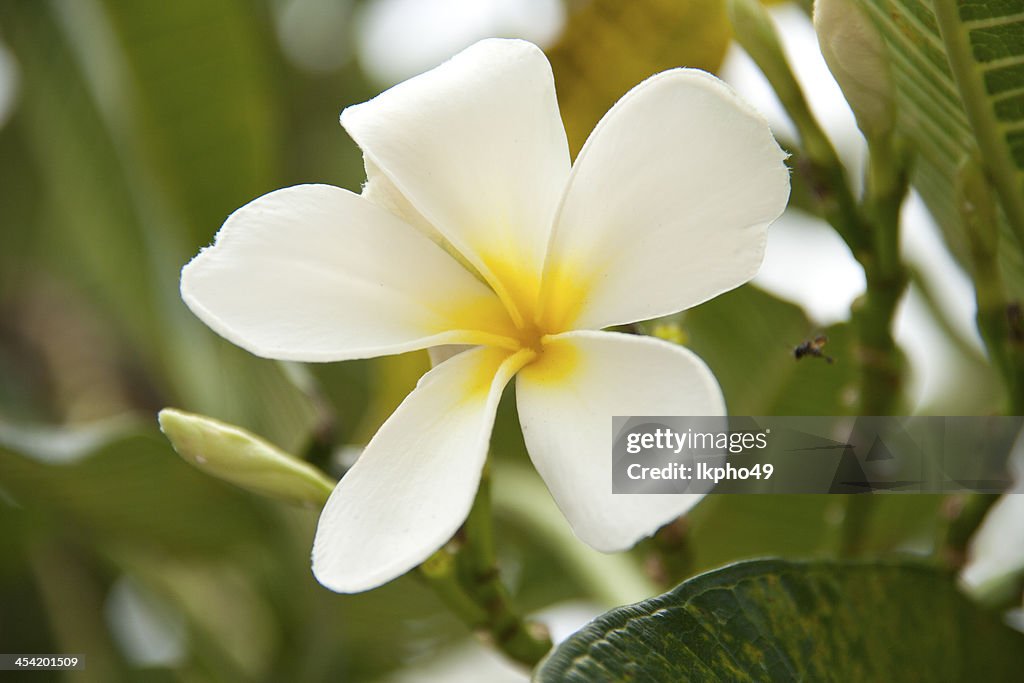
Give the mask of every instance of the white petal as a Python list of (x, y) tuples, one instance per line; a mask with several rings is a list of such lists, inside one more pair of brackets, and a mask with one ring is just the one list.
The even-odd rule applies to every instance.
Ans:
[(361, 196), (371, 202), (387, 210), (410, 225), (416, 228), (437, 244), (444, 246), (447, 242), (443, 235), (422, 216), (416, 208), (411, 205), (406, 197), (396, 188), (391, 180), (368, 158), (364, 158), (364, 166), (367, 178), (362, 188)]
[(477, 489), (495, 414), (503, 388), (517, 368), (514, 356), (496, 349), (478, 348), (459, 354), (428, 372), (368, 444), (361, 456), (335, 488), (321, 514), (313, 549), (313, 571), (320, 583), (335, 591), (350, 593), (372, 589), (399, 576), (419, 564), (449, 540), (468, 515)]
[(242, 207), (226, 220), (212, 247), (205, 249), (182, 270), (181, 296), (196, 315), (219, 334), (257, 355), (285, 360), (330, 361), (397, 353), (444, 343), (481, 343), (489, 338), (472, 330), (501, 329), (507, 317), (492, 292), (425, 236), (386, 211), (344, 189), (323, 185), (303, 185), (271, 192)]
[(784, 211), (789, 195), (789, 177), (782, 151), (773, 138), (766, 122), (718, 79), (700, 70), (676, 69), (653, 76), (625, 95), (601, 120), (577, 158), (555, 226), (545, 274), (546, 329), (593, 329), (666, 315), (700, 303), (751, 279), (762, 262), (768, 225)]
[(361, 197), (383, 208), (420, 231), (448, 253), (477, 278), (484, 281), (476, 268), (456, 249), (451, 244), (438, 229), (429, 223), (426, 219), (395, 186), (393, 182), (368, 158), (364, 156), (364, 165), (367, 179), (362, 188)]
[(395, 189), (497, 288), (517, 302), (535, 297), (552, 219), (570, 168), (568, 146), (558, 110), (550, 64), (539, 48), (522, 40), (489, 39), (476, 43), (437, 68), (393, 87), (369, 102), (347, 108), (341, 115), (342, 124), (362, 149), (370, 167), (380, 169), (392, 182)]
[(690, 509), (702, 496), (691, 494), (612, 494), (612, 416), (678, 415), (723, 416), (726, 408), (717, 381), (703, 362), (689, 350), (657, 339), (604, 332), (579, 331), (548, 338), (542, 356), (519, 373), (516, 384), (518, 410), (527, 448), (535, 465), (577, 536), (594, 548), (606, 552), (624, 550)]
[(432, 367), (436, 366), (442, 363), (458, 354), (475, 347), (464, 345), (451, 344), (432, 347), (427, 350)]

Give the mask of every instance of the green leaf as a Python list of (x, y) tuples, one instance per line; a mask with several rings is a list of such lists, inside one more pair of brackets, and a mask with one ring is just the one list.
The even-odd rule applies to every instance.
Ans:
[(273, 71), (263, 62), (273, 54), (267, 18), (238, 0), (185, 0), (173, 3), (0, 3), (0, 22), (29, 82), (12, 125), (21, 154), (37, 169), (44, 192), (20, 201), (38, 202), (20, 210), (38, 234), (38, 247), (52, 263), (46, 264), (105, 310), (104, 324), (114, 328), (126, 348), (141, 361), (165, 402), (174, 402), (260, 431), (288, 450), (300, 450), (308, 440), (316, 415), (309, 398), (297, 389), (274, 362), (256, 358), (216, 337), (187, 310), (178, 293), (179, 270), (209, 240), (225, 217), (243, 202), (275, 186), (277, 161), (272, 142), (276, 114)]
[(1000, 196), (1005, 212), (1019, 240), (1024, 240), (1024, 92), (1020, 92), (1024, 85), (1024, 3), (1002, 0), (960, 0), (956, 2), (938, 2), (934, 4), (935, 15), (955, 80), (959, 87), (968, 118), (973, 128), (992, 182)]
[(334, 483), (319, 470), (279, 449), (268, 442), (240, 428), (203, 416), (168, 408), (158, 414), (161, 429), (184, 459), (199, 469), (215, 477), (270, 498), (315, 506), (323, 506), (334, 487)]
[[(256, 680), (244, 673), (271, 660), (274, 670), (258, 680), (375, 680), (403, 662), (396, 654), (442, 648), (468, 636), (466, 629), (415, 576), (403, 577), (376, 590), (357, 595), (333, 596), (310, 576), (309, 559), (317, 518), (316, 511), (271, 503), (201, 473), (177, 456), (150, 417), (114, 434), (115, 423), (96, 424), (77, 436), (69, 430), (16, 429), (0, 424), (0, 581), (0, 598), (6, 615), (18, 615), (18, 620), (0, 620), (0, 639), (28, 651), (48, 642), (65, 623), (86, 615), (85, 625), (104, 635), (103, 608), (80, 608), (90, 588), (105, 592), (108, 582), (123, 571), (186, 614), (190, 631), (188, 660), (178, 665), (182, 680)], [(30, 579), (38, 566), (47, 572), (37, 578), (63, 600), (41, 601)], [(154, 669), (99, 680), (151, 680)], [(37, 549), (59, 550), (39, 563), (31, 559)], [(267, 609), (273, 610), (272, 641), (266, 645)], [(241, 668), (237, 661), (253, 648), (258, 649)], [(57, 449), (49, 436), (66, 445)]]
[(661, 681), (680, 683), (700, 681), (967, 681), (1016, 680), (1024, 666), (1024, 637), (972, 604), (957, 591), (953, 576), (925, 565), (812, 563), (761, 560), (733, 565), (695, 577), (660, 597), (607, 612), (563, 643), (541, 665), (533, 679), (540, 682)]
[(36, 519), (53, 534), (70, 533), (84, 545), (104, 549), (125, 543), (166, 552), (222, 554), (228, 552), (224, 539), (254, 538), (267, 533), (268, 511), (261, 505), (262, 501), (204, 475), (181, 461), (154, 427), (124, 421), (124, 429), (113, 433), (114, 423), (106, 423), (82, 430), (12, 430), (9, 425), (0, 426), (0, 515), (8, 515), (7, 505)]
[[(696, 571), (705, 571), (742, 559), (778, 556), (792, 558), (835, 557), (842, 545), (842, 525), (848, 500), (846, 496), (826, 495), (709, 495), (687, 515)], [(910, 548), (929, 550), (936, 538), (944, 497), (940, 495), (871, 495), (871, 507), (863, 530), (863, 556), (877, 556)]]
[(14, 423), (0, 417), (0, 446), (23, 454), (39, 462), (49, 464), (71, 464), (87, 458), (97, 452), (142, 430), (143, 425), (136, 416), (122, 415), (87, 424), (72, 426), (31, 426)]
[(1002, 264), (1015, 297), (1024, 292), (1024, 143), (1024, 5), (1002, 0), (942, 0), (934, 3), (917, 0), (858, 0), (876, 23), (885, 39), (897, 98), (898, 132), (911, 141), (917, 153), (914, 184), (938, 221), (953, 252), (962, 263), (968, 263), (968, 240), (955, 203), (954, 182), (958, 164), (980, 148), (991, 182), (999, 194), (1004, 212)]
[[(854, 383), (856, 369), (846, 325), (836, 325), (826, 330), (816, 327), (798, 306), (783, 301), (753, 286), (743, 286), (685, 313), (682, 326), (688, 337), (686, 344), (706, 361), (721, 383), (730, 413), (737, 415), (840, 415), (849, 412), (850, 407), (844, 400), (844, 389)], [(832, 363), (813, 357), (797, 361), (793, 353), (794, 347), (823, 333), (829, 338), (823, 352), (835, 359)]]
[(276, 137), (282, 116), (281, 98), (276, 97), (279, 75), (272, 60), (273, 40), (267, 7), (239, 0), (178, 0), (172, 3), (102, 1), (102, 7), (123, 51), (122, 71), (132, 90), (137, 141), (163, 191), (180, 207), (190, 248), (207, 243), (228, 214), (246, 202), (278, 186), (282, 166)]

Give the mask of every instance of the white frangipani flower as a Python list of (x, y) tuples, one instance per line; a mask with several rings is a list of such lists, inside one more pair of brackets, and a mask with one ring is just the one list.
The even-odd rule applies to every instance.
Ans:
[(514, 375), (518, 410), (529, 455), (578, 537), (601, 551), (622, 551), (694, 505), (697, 495), (612, 495), (609, 430), (612, 415), (721, 415), (726, 411), (720, 388), (706, 365), (690, 351), (659, 340), (598, 330), (684, 310), (750, 280), (762, 262), (767, 226), (785, 209), (790, 186), (784, 156), (763, 120), (718, 79), (699, 70), (677, 69), (655, 75), (626, 94), (601, 121), (572, 165), (548, 61), (538, 47), (523, 41), (490, 39), (473, 45), (449, 61), (342, 113), (341, 122), (363, 151), (368, 178), (361, 197), (333, 186), (307, 185), (282, 189), (258, 198), (229, 217), (214, 242), (182, 270), (182, 298), (199, 317), (221, 335), (260, 356), (299, 361), (333, 361), (364, 358), (450, 344), (472, 346), (431, 369), (382, 427), (334, 490), (321, 515), (313, 552), (313, 569), (319, 581), (335, 591), (356, 592), (379, 586), (416, 566), (445, 543), (465, 520), (476, 493), (499, 398)]

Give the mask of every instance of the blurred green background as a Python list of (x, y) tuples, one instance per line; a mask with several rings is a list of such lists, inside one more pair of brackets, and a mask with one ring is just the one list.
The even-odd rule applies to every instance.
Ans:
[[(460, 32), (537, 36), (551, 58), (574, 152), (603, 112), (624, 92), (650, 74), (679, 64), (717, 70), (730, 43), (724, 8), (717, 0), (514, 2), (536, 20), (494, 28), (467, 20), (472, 3), (442, 3), (452, 10), (421, 34), (382, 31), (382, 14), (412, 10), (411, 3), (310, 0), (0, 0), (0, 26), (9, 96), (0, 141), (0, 651), (85, 653), (88, 667), (78, 680), (374, 681), (399, 668), (416, 667), (470, 634), (415, 577), (405, 577), (371, 593), (342, 597), (319, 587), (308, 570), (316, 512), (268, 501), (205, 476), (181, 461), (157, 429), (155, 411), (173, 405), (245, 427), (337, 476), (429, 365), (426, 354), (307, 367), (257, 359), (218, 338), (190, 314), (178, 296), (178, 272), (235, 208), (272, 189), (303, 182), (325, 182), (357, 190), (364, 177), (360, 153), (336, 122), (341, 108), (368, 99), (402, 76), (402, 54), (421, 54), (421, 71), (459, 49)], [(842, 414), (849, 411), (853, 367), (845, 323), (822, 328), (795, 305), (748, 285), (671, 321), (718, 375), (733, 414)], [(513, 406), (505, 400), (493, 440), (501, 565), (517, 602), (527, 612), (582, 599), (598, 611), (616, 599), (580, 579), (580, 555), (525, 456)], [(754, 555), (833, 556), (839, 547), (842, 497), (709, 497), (689, 517), (695, 571)], [(929, 552), (938, 527), (937, 498), (885, 497), (865, 539), (867, 553)], [(999, 390), (979, 352), (954, 344), (953, 372), (971, 379), (972, 391), (947, 391), (939, 404), (945, 412), (987, 413), (998, 404)], [(793, 361), (792, 348), (824, 331), (835, 363)], [(651, 566), (648, 542), (627, 558), (657, 578), (672, 568)], [(451, 34), (432, 54), (414, 41), (431, 42), (443, 28)]]

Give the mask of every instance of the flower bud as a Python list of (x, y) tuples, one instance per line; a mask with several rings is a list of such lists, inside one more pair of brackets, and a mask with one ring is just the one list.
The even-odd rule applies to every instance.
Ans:
[(203, 416), (168, 408), (160, 411), (158, 418), (161, 429), (183, 459), (210, 475), (264, 496), (293, 503), (323, 506), (334, 487), (333, 482), (320, 471), (243, 429)]
[(868, 139), (885, 136), (895, 124), (895, 110), (892, 81), (884, 41), (878, 29), (869, 16), (852, 0), (816, 0), (814, 6), (814, 25), (823, 57), (845, 96), (857, 120), (858, 125)]

